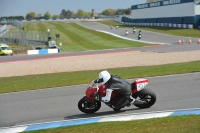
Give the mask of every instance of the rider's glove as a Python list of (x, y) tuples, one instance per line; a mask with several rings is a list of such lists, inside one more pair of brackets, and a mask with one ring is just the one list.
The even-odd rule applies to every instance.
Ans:
[(94, 80), (94, 83), (98, 83), (98, 80)]

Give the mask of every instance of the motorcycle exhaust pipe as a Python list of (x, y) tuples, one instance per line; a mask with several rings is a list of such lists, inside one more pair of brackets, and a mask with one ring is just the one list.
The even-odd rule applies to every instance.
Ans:
[(138, 105), (141, 104), (139, 105), (146, 104), (146, 101), (144, 101), (136, 99), (134, 103), (132, 104), (136, 104)]

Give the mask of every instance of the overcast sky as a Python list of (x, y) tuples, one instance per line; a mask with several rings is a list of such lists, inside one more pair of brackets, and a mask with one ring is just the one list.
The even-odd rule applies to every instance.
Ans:
[(0, 0), (0, 17), (3, 16), (12, 16), (21, 15), (26, 16), (27, 13), (32, 11), (36, 13), (36, 14), (41, 13), (43, 14), (48, 11), (49, 13), (53, 15), (56, 14), (60, 14), (62, 9), (69, 10), (75, 12), (79, 9), (81, 9), (87, 12), (91, 12), (92, 8), (93, 10), (94, 8), (95, 12), (100, 13), (104, 10), (108, 8), (117, 9), (119, 8), (124, 9), (129, 8), (133, 5), (141, 4), (146, 2), (146, 0)]

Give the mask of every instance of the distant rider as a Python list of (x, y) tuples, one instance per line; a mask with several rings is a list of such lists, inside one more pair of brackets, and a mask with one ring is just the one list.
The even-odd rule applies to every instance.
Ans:
[(133, 33), (137, 32), (136, 31), (135, 26), (133, 29)]
[(126, 28), (125, 34), (128, 35), (128, 30)]
[(142, 33), (140, 29), (138, 36), (138, 40), (140, 40), (142, 36)]
[(118, 25), (116, 25), (116, 29), (118, 29)]

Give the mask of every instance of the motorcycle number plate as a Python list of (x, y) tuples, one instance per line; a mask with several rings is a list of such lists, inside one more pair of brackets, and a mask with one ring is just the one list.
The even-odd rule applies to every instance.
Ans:
[(148, 83), (148, 80), (146, 79), (137, 79), (135, 82), (137, 89), (137, 91), (139, 91), (143, 89)]

